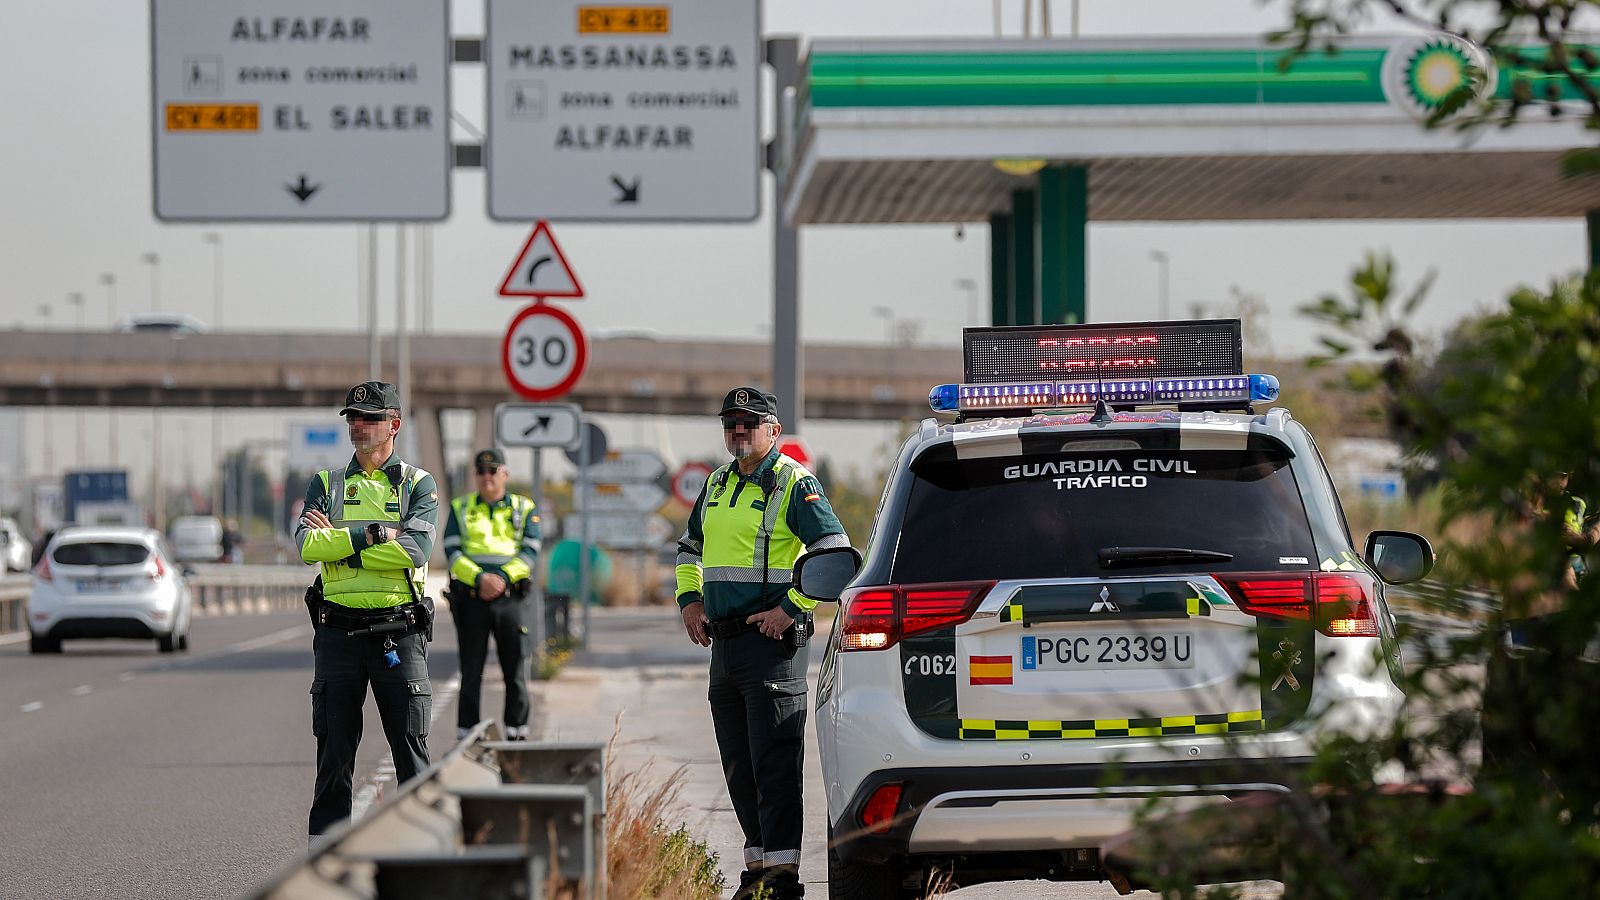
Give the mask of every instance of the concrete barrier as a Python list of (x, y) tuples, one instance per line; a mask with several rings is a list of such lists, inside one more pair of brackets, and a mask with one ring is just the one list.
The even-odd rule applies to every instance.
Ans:
[(306, 859), (294, 861), (272, 879), (244, 896), (248, 900), (427, 900), (463, 897), (532, 900), (555, 896), (605, 900), (605, 744), (500, 742), (497, 724), (483, 721), (439, 760), (363, 817), (315, 840)]

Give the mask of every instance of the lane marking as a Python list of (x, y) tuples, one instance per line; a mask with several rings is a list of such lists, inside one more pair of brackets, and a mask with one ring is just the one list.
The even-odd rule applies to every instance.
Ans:
[(22, 705), (20, 710), (24, 713), (29, 713), (37, 711), (45, 707), (45, 703), (36, 701)]
[(302, 638), (311, 636), (311, 625), (307, 623), (282, 630), (257, 638), (233, 644), (212, 652), (167, 663), (159, 667), (161, 670), (191, 666), (226, 656), (260, 649), (298, 637)]
[(81, 697), (92, 693), (93, 689), (91, 685), (81, 685), (72, 689), (71, 693), (74, 696)]

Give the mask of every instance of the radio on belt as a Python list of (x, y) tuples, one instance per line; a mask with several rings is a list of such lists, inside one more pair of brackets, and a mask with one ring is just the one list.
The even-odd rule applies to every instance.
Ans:
[(1113, 410), (1165, 405), (1184, 410), (1252, 410), (1251, 403), (1277, 400), (1279, 383), (1273, 375), (1243, 373), (1241, 323), (1237, 318), (1175, 322), (983, 327), (963, 329), (965, 376), (962, 383), (939, 385), (930, 391), (929, 404), (935, 412), (980, 413), (990, 416), (1031, 414), (1040, 411), (1096, 407), (1102, 401)]

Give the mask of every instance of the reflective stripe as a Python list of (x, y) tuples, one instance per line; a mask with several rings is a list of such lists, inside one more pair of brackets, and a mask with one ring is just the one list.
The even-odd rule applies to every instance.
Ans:
[(346, 524), (343, 515), (344, 469), (328, 470), (328, 498), (329, 512), (328, 517), (333, 526), (337, 527)]
[[(763, 583), (763, 575), (760, 569), (737, 566), (704, 567), (703, 574), (703, 583), (746, 583), (759, 584)], [(792, 576), (792, 569), (767, 569), (767, 582), (772, 583), (781, 583), (790, 580)]]
[(702, 556), (696, 553), (680, 552), (677, 556), (674, 564), (678, 566), (687, 565), (698, 566), (701, 562)]
[(401, 466), (401, 479), (398, 492), (400, 501), (398, 519), (405, 521), (409, 509), (413, 485), (413, 479), (418, 471), (402, 461)]
[[(792, 474), (792, 468), (783, 462), (781, 458), (774, 465), (776, 472), (773, 491), (765, 497), (766, 505), (759, 530), (756, 536), (752, 564), (753, 568), (759, 571), (767, 568), (771, 536), (776, 525), (778, 514)], [(767, 581), (775, 580), (776, 576), (769, 574)], [(762, 579), (757, 579), (757, 583), (762, 583)]]
[(806, 549), (810, 551), (840, 547), (846, 547), (850, 545), (848, 536), (845, 533), (827, 535), (808, 545)]
[(743, 852), (744, 860), (747, 867), (754, 868), (760, 868), (764, 857), (764, 852), (762, 848), (758, 847), (746, 847)]
[(460, 535), (451, 535), (444, 538), (442, 546), (446, 549), (459, 548), (462, 542)]
[(413, 518), (405, 521), (403, 527), (408, 530), (416, 531), (431, 535), (435, 534), (435, 526), (419, 518)]
[(702, 541), (692, 539), (687, 530), (680, 536), (678, 542), (681, 548), (685, 548), (694, 554), (697, 559), (702, 555), (704, 547)]
[(781, 865), (798, 865), (800, 861), (800, 850), (787, 850), (785, 851), (765, 851), (763, 857), (766, 868)]

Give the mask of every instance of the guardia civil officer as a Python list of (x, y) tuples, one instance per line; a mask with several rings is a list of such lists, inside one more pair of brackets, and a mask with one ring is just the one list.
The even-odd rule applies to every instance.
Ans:
[(442, 543), (450, 563), (450, 602), (458, 634), (461, 674), (457, 738), (464, 737), (479, 720), (481, 685), (489, 638), (493, 634), (506, 692), (502, 733), (510, 740), (525, 740), (528, 736), (529, 701), (527, 684), (529, 661), (532, 649), (530, 596), (540, 548), (541, 528), (533, 499), (507, 492), (509, 475), (502, 452), (490, 447), (473, 457), (477, 491), (454, 499)]
[(711, 647), (709, 700), (730, 799), (745, 836), (745, 869), (736, 898), (750, 897), (763, 882), (776, 900), (804, 896), (798, 873), (802, 832), (802, 778), (811, 602), (790, 589), (791, 568), (804, 550), (848, 545), (848, 539), (814, 475), (775, 448), (782, 427), (775, 414), (777, 398), (751, 386), (729, 391), (720, 414), (726, 448), (735, 460), (716, 469), (698, 497), (679, 545), (676, 596), (688, 637), (697, 644)]
[(343, 410), (355, 454), (347, 466), (318, 473), (309, 484), (296, 534), (303, 562), (320, 564), (320, 597), (315, 586), (307, 598), (314, 624), (315, 676), (311, 687), (313, 731), (317, 739), (317, 773), (308, 831), (317, 836), (351, 815), (353, 770), (363, 725), (363, 704), (370, 684), (392, 753), (398, 781), (404, 782), (427, 767), (431, 696), (425, 642), (431, 634), (432, 610), (423, 593), (438, 515), (435, 480), (430, 474), (403, 461), (393, 451), (401, 424), (400, 400), (394, 384), (367, 381), (350, 389)]

